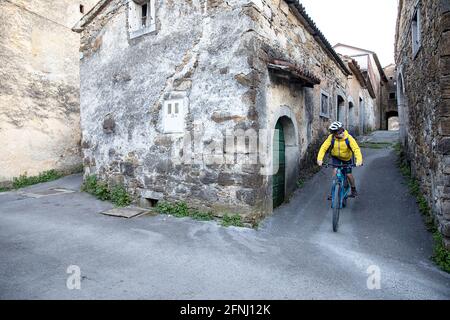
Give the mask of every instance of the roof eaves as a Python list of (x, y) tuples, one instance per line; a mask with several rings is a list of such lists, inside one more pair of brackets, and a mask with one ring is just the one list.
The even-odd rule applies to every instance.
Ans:
[(367, 83), (364, 76), (362, 71), (358, 63), (355, 59), (353, 59), (350, 57), (345, 57), (348, 61), (349, 68), (355, 76), (360, 84), (362, 88), (367, 88)]
[(268, 62), (268, 68), (271, 70), (296, 79), (303, 83), (304, 86), (312, 88), (316, 85), (321, 84), (320, 78), (315, 75), (303, 67), (292, 63), (287, 61), (275, 59)]
[(97, 15), (111, 0), (101, 0), (97, 2), (97, 3), (91, 10), (82, 17), (72, 29), (74, 32), (81, 33), (84, 29)]
[(376, 53), (370, 50), (365, 49), (353, 46), (341, 43), (339, 43), (334, 46), (333, 47), (333, 48), (340, 47), (344, 47), (357, 50), (360, 51), (371, 54), (375, 54)]
[(298, 15), (296, 15), (300, 20), (309, 30), (308, 30), (315, 38), (324, 49), (327, 53), (337, 64), (340, 68), (348, 77), (351, 73), (328, 41), (323, 34), (318, 28), (315, 23), (312, 19), (307, 13), (303, 5), (297, 0), (285, 0), (287, 4), (294, 8)]
[(382, 67), (378, 57), (376, 53), (373, 54), (375, 62), (380, 73), (381, 77), (384, 82), (388, 82), (388, 80), (383, 68)]
[[(340, 47), (345, 47), (357, 50), (373, 55), (375, 62), (380, 73), (381, 77), (384, 82), (386, 82), (388, 81), (384, 71), (382, 67), (378, 57), (376, 53), (373, 51), (357, 47), (341, 43), (339, 43), (334, 46), (333, 47), (333, 48)], [(358, 55), (353, 55), (356, 56)]]

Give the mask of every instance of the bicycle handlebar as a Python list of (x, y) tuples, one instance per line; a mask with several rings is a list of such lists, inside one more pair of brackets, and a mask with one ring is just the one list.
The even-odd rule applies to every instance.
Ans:
[[(342, 168), (347, 169), (354, 168), (358, 167), (354, 164), (344, 165), (328, 164), (323, 164), (323, 167), (327, 168), (331, 167), (336, 168)], [(363, 165), (362, 163), (361, 167)]]

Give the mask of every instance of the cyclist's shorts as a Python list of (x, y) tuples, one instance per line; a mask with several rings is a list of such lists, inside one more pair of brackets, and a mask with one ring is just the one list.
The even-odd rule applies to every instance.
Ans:
[[(332, 161), (332, 164), (337, 165), (348, 165), (353, 164), (353, 162), (352, 160), (346, 161), (344, 161), (340, 159), (335, 157), (331, 157)], [(352, 168), (346, 168), (342, 170), (343, 174), (351, 174), (352, 172)]]

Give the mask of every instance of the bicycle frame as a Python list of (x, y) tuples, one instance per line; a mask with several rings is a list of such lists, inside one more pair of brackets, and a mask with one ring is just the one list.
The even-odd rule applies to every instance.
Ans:
[[(336, 168), (336, 176), (334, 180), (333, 180), (331, 192), (332, 197), (331, 206), (334, 210), (335, 197), (338, 196), (335, 191), (338, 184), (342, 187), (338, 189), (340, 190), (340, 194), (339, 209), (343, 209), (345, 201), (347, 200), (351, 190), (350, 184), (348, 183), (348, 179), (347, 175), (343, 173), (343, 169), (356, 167), (353, 165), (327, 165), (327, 167), (332, 167)], [(347, 188), (344, 187), (347, 186)]]

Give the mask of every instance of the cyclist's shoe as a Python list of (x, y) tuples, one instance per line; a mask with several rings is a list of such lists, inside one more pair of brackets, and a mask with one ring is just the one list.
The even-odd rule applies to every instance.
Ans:
[(349, 197), (353, 198), (357, 197), (358, 194), (356, 188), (352, 188), (351, 191), (351, 193)]

